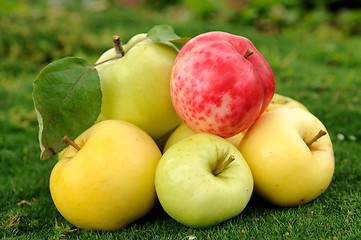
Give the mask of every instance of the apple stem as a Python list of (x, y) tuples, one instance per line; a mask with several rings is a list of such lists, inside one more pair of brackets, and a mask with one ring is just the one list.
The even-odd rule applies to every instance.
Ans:
[(253, 54), (253, 51), (249, 49), (247, 49), (247, 51), (244, 56), (246, 59)]
[(81, 148), (76, 143), (66, 136), (64, 136), (62, 140), (63, 142), (74, 147), (76, 150), (80, 151)]
[(114, 35), (113, 38), (113, 42), (114, 48), (116, 52), (116, 57), (123, 57), (124, 55), (124, 51), (122, 45), (122, 41), (121, 41), (119, 36), (118, 35)]
[(228, 159), (225, 161), (217, 161), (216, 167), (214, 171), (212, 172), (214, 176), (216, 176), (222, 172), (229, 164), (235, 160), (235, 159), (234, 155), (230, 155)]
[(310, 140), (306, 142), (307, 146), (309, 147), (320, 138), (325, 135), (327, 134), (327, 132), (321, 129), (317, 134), (318, 135), (316, 135)]
[(116, 53), (115, 57), (110, 58), (98, 63), (94, 64), (93, 63), (93, 67), (95, 67), (109, 61), (118, 59), (123, 57), (124, 55), (124, 50), (122, 46), (122, 41), (121, 41), (119, 36), (115, 35), (113, 37), (113, 45)]

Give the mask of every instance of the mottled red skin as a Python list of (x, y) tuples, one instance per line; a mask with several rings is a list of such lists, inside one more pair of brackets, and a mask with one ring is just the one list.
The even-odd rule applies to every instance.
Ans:
[[(171, 80), (171, 96), (176, 112), (189, 128), (196, 132), (208, 132), (223, 137), (230, 137), (246, 129), (265, 111), (271, 100), (275, 90), (275, 80), (271, 69), (265, 59), (247, 38), (223, 32), (209, 32), (196, 36), (183, 46), (175, 60), (172, 71)], [(249, 48), (254, 53), (246, 59), (244, 56)]]

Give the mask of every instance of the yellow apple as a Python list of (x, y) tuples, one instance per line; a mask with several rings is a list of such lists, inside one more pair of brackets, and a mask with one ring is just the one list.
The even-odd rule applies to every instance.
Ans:
[(161, 152), (151, 137), (135, 125), (119, 120), (106, 120), (94, 125), (74, 140), (75, 145), (79, 147), (79, 151), (69, 145), (53, 169), (50, 178), (50, 190), (53, 201), (59, 212), (72, 224), (79, 228), (91, 230), (104, 230), (109, 231), (122, 228), (146, 215), (154, 205), (157, 199), (155, 191), (154, 180), (156, 167), (161, 156)]
[[(167, 140), (163, 149), (163, 153), (164, 152), (170, 147), (179, 141), (187, 137), (195, 134), (195, 132), (188, 128), (186, 124), (183, 121), (172, 133)], [(240, 132), (242, 133), (237, 134), (234, 136), (225, 139), (228, 141), (238, 148), (239, 145), (243, 137), (244, 133), (245, 132)]]
[(178, 53), (178, 49), (169, 42), (154, 42), (150, 39), (146, 38), (147, 34), (137, 34), (132, 38), (123, 46), (124, 54), (121, 58), (110, 60), (116, 56), (116, 52), (115, 48), (110, 49), (101, 55), (97, 62), (96, 68), (98, 72), (100, 80), (102, 93), (102, 99), (101, 112), (98, 121), (113, 119), (123, 120), (134, 124), (146, 131), (153, 139), (158, 140), (179, 125), (181, 121), (176, 113), (171, 101), (170, 92), (170, 75), (174, 60)]
[(255, 186), (255, 191), (262, 197), (272, 203), (279, 206), (295, 206), (307, 203), (315, 199), (326, 190), (332, 181), (334, 170), (334, 156), (332, 143), (325, 127), (318, 118), (309, 112), (296, 108), (280, 108), (265, 113), (249, 128), (240, 145), (239, 149), (250, 166), (254, 178)]
[(266, 110), (266, 112), (272, 110), (283, 107), (294, 108), (299, 108), (308, 111), (307, 107), (298, 101), (295, 100), (295, 99), (279, 94), (275, 93), (271, 101)]

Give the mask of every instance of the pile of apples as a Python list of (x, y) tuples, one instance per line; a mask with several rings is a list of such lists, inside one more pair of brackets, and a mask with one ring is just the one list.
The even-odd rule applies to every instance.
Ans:
[[(99, 58), (96, 68), (100, 78), (103, 97), (100, 117), (95, 124), (74, 140), (63, 138), (70, 145), (59, 156), (59, 160), (52, 171), (50, 179), (51, 195), (55, 205), (64, 218), (77, 227), (84, 229), (112, 231), (125, 227), (146, 215), (158, 201), (166, 212), (175, 220), (189, 227), (206, 227), (213, 226), (236, 216), (244, 210), (254, 192), (275, 205), (287, 207), (297, 206), (314, 200), (330, 185), (334, 171), (334, 157), (332, 144), (325, 127), (303, 104), (291, 98), (275, 93), (275, 79), (270, 67), (263, 56), (247, 38), (223, 32), (218, 31), (201, 34), (191, 39), (179, 50), (169, 42), (155, 42), (146, 38), (146, 34), (139, 34), (130, 39), (124, 46), (110, 49)], [(114, 59), (119, 53), (124, 56)]]

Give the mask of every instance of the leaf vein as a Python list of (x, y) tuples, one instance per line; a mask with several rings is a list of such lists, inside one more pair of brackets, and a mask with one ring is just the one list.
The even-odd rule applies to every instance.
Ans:
[[(44, 123), (43, 135), (45, 135), (45, 133), (50, 125), (50, 124), (57, 115), (62, 107), (65, 103), (66, 101), (74, 90), (76, 86), (78, 83), (86, 73), (89, 70), (93, 68), (91, 67), (87, 67), (80, 75), (76, 80), (72, 86), (72, 87), (67, 94), (63, 99), (62, 101), (56, 110), (50, 117), (46, 123), (45, 125)], [(46, 138), (45, 140), (48, 146), (49, 145), (50, 145), (47, 140)]]

